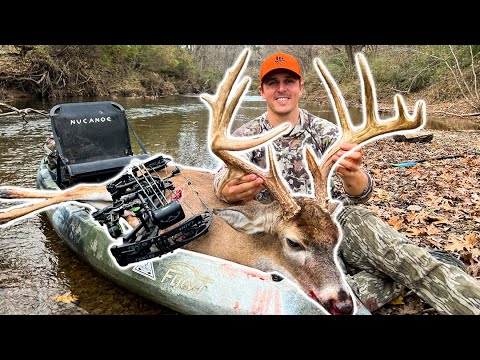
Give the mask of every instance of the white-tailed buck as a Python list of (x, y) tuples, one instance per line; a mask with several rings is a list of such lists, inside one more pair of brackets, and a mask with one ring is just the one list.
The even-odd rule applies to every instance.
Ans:
[[(202, 99), (210, 106), (210, 143), (212, 152), (228, 165), (229, 171), (220, 187), (229, 179), (253, 172), (263, 178), (266, 187), (275, 199), (271, 204), (265, 205), (254, 201), (238, 206), (228, 205), (218, 199), (213, 190), (214, 172), (181, 166), (181, 175), (170, 178), (176, 188), (186, 189), (182, 200), (187, 201), (194, 198), (187, 185), (188, 181), (192, 183), (208, 207), (214, 210), (215, 215), (207, 233), (185, 246), (190, 250), (218, 257), (268, 272), (279, 272), (293, 281), (307, 294), (318, 302), (331, 314), (351, 314), (354, 309), (353, 300), (340, 268), (336, 264), (336, 248), (339, 243), (339, 230), (335, 219), (329, 210), (328, 178), (333, 166), (332, 158), (342, 143), (354, 143), (363, 144), (381, 135), (422, 128), (425, 123), (425, 109), (422, 101), (417, 102), (414, 115), (409, 117), (401, 96), (396, 95), (395, 102), (396, 115), (394, 119), (379, 120), (373, 84), (367, 63), (362, 55), (357, 55), (356, 60), (363, 88), (364, 114), (364, 124), (360, 129), (353, 128), (341, 94), (330, 74), (319, 59), (315, 59), (314, 64), (331, 98), (342, 134), (333, 147), (319, 160), (308, 147), (305, 152), (306, 164), (312, 176), (314, 194), (292, 194), (277, 172), (272, 148), (268, 146), (269, 167), (264, 171), (234, 155), (234, 151), (247, 150), (265, 143), (287, 130), (287, 126), (281, 126), (259, 137), (237, 138), (229, 137), (229, 125), (250, 82), (248, 77), (238, 80), (249, 59), (249, 50), (245, 49), (239, 57), (235, 65), (228, 71), (214, 96), (203, 94)], [(0, 188), (0, 195), (4, 198), (45, 198), (46, 200), (0, 213), (0, 222), (5, 225), (11, 221), (65, 201), (80, 200), (110, 199), (105, 185), (88, 185), (84, 184), (64, 191), (50, 192), (9, 187)]]

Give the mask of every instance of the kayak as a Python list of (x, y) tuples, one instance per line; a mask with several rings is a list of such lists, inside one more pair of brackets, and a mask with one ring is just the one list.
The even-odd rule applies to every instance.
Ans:
[[(112, 246), (120, 244), (110, 236), (105, 226), (101, 226), (91, 215), (92, 209), (88, 204), (69, 202), (44, 211), (58, 236), (79, 256), (97, 271), (117, 284), (138, 295), (183, 314), (192, 315), (321, 315), (327, 314), (321, 306), (302, 291), (292, 281), (259, 270), (222, 259), (179, 248), (159, 258), (155, 258), (121, 267), (117, 263), (110, 250)], [(37, 189), (46, 190), (60, 190), (54, 179), (56, 174), (49, 170), (46, 156), (41, 161), (36, 180)], [(358, 302), (357, 315), (370, 315), (369, 311)]]

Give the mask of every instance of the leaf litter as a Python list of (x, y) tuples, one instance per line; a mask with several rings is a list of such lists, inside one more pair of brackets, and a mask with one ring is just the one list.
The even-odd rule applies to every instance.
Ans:
[[(468, 274), (480, 280), (480, 131), (456, 131), (422, 130), (410, 136), (434, 134), (432, 141), (428, 143), (397, 142), (391, 137), (386, 137), (368, 144), (364, 146), (364, 167), (371, 172), (375, 180), (375, 187), (372, 197), (367, 204), (359, 205), (367, 208), (404, 235), (414, 244), (424, 248), (445, 250), (465, 264)], [(422, 314), (437, 315), (437, 312), (412, 292), (407, 290), (401, 301), (396, 300), (378, 310), (373, 314)], [(428, 160), (406, 167), (397, 167), (390, 165), (420, 159)], [(453, 155), (463, 155), (459, 157), (437, 160), (429, 160), (434, 158)]]

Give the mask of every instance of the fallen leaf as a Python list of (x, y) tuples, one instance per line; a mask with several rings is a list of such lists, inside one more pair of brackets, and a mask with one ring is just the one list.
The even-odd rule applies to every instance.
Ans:
[(389, 225), (393, 226), (396, 229), (394, 230), (399, 230), (401, 229), (403, 224), (403, 220), (396, 216), (394, 216), (387, 221)]
[(69, 291), (61, 295), (56, 296), (54, 300), (57, 302), (62, 302), (67, 304), (75, 301), (78, 300), (78, 296), (74, 295), (71, 295), (71, 292)]
[(420, 312), (414, 308), (405, 307), (400, 309), (399, 308), (398, 315), (416, 315)]
[(394, 299), (391, 302), (390, 300), (390, 304), (397, 305), (403, 305), (405, 304), (403, 300), (403, 296), (398, 296), (398, 297)]
[(423, 208), (417, 205), (411, 205), (407, 207), (407, 210), (412, 211), (419, 211)]
[(480, 273), (480, 263), (479, 263), (472, 265), (468, 267), (468, 272), (473, 276), (478, 276)]
[(473, 246), (477, 241), (478, 243), (479, 238), (477, 237), (475, 233), (471, 233), (469, 234), (464, 236), (464, 238), (470, 246), (469, 247), (469, 248)]
[(430, 239), (427, 238), (426, 240), (430, 243), (437, 248), (441, 248), (441, 244), (438, 242), (434, 240)]
[(425, 236), (426, 234), (425, 230), (424, 229), (414, 228), (408, 228), (405, 233), (405, 235), (410, 236)]
[(440, 175), (440, 177), (448, 181), (451, 181), (452, 180), (452, 176), (448, 174), (443, 173), (445, 174)]
[(437, 225), (444, 224), (450, 224), (450, 222), (448, 220), (440, 218), (436, 218), (440, 220), (436, 220), (431, 223)]
[(444, 247), (446, 250), (453, 251), (460, 251), (464, 250), (466, 244), (467, 245), (472, 246), (462, 239), (458, 239), (452, 236), (449, 236), (448, 239), (449, 244), (448, 244)]
[(427, 235), (434, 235), (442, 233), (442, 231), (435, 226), (436, 225), (431, 224), (427, 226), (426, 231)]
[(422, 211), (418, 212), (412, 212), (405, 216), (408, 223), (424, 223), (427, 218), (428, 220), (429, 216), (426, 212)]

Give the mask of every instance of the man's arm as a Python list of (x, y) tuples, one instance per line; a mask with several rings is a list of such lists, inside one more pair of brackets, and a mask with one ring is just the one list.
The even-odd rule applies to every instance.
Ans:
[[(263, 179), (254, 174), (248, 174), (239, 179), (232, 179), (225, 184), (221, 193), (220, 199), (228, 203), (246, 202), (253, 199), (263, 188)], [(228, 171), (228, 167), (224, 164), (220, 170), (216, 173), (213, 184), (215, 193), (217, 193), (218, 187), (221, 181)]]
[[(253, 199), (260, 191), (264, 189), (263, 184), (263, 179), (253, 174), (248, 174), (239, 179), (230, 179), (223, 187), (221, 194), (218, 194), (218, 188), (220, 185), (223, 178), (227, 175), (228, 169), (227, 165), (223, 164), (221, 168), (216, 173), (213, 184), (214, 190), (220, 200), (230, 203), (246, 202)], [(250, 136), (259, 134), (264, 130), (261, 124), (266, 118), (267, 114), (266, 112), (260, 116), (241, 126), (231, 134), (235, 137)], [(248, 162), (252, 162), (252, 151), (237, 155)]]
[[(366, 202), (372, 196), (374, 182), (370, 174), (361, 168), (361, 166), (363, 159), (363, 150), (360, 148), (352, 152), (345, 158), (339, 162), (335, 170), (337, 175), (341, 178), (346, 197), (350, 200), (349, 203), (357, 204)], [(343, 144), (341, 148), (333, 158), (333, 162), (337, 162), (340, 157), (353, 148), (358, 144)]]

